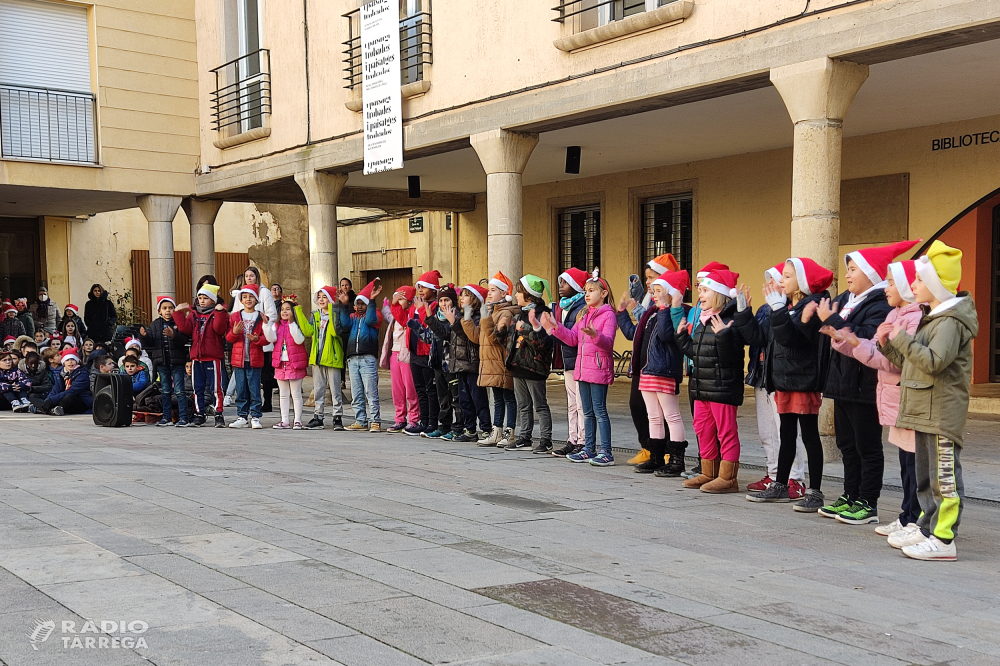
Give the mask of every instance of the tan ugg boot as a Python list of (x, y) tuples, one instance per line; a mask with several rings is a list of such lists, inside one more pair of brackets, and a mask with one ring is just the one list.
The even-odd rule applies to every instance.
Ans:
[(717, 494), (739, 492), (739, 487), (737, 477), (740, 463), (722, 460), (720, 464), (719, 474), (716, 479), (701, 486), (701, 492)]
[(699, 488), (703, 485), (715, 479), (718, 475), (718, 461), (714, 459), (705, 459), (703, 458), (701, 462), (702, 473), (698, 476), (685, 480), (682, 485), (686, 488)]

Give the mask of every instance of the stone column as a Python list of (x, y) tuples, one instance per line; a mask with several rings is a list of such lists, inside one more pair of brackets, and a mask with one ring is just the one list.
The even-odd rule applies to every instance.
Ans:
[(824, 57), (771, 70), (770, 79), (781, 95), (794, 125), (791, 239), (791, 256), (808, 256), (838, 274), (839, 268), (840, 200), (843, 119), (856, 94), (869, 75), (868, 66)]
[(165, 295), (176, 297), (173, 237), (172, 222), (182, 201), (182, 197), (159, 195), (143, 195), (136, 198), (139, 207), (148, 222), (150, 277), (152, 303), (156, 303), (156, 296)]
[(538, 135), (513, 132), (497, 129), (470, 136), (470, 143), (477, 153), (487, 174), (488, 271), (490, 277), (500, 269), (512, 280), (516, 281), (523, 273), (522, 214), (522, 173), (531, 154), (538, 141)]
[(309, 171), (296, 173), (295, 179), (305, 195), (308, 206), (309, 249), (311, 294), (315, 294), (321, 286), (328, 285), (335, 286), (339, 284), (338, 273), (338, 247), (336, 205), (340, 194), (348, 178), (347, 174)]
[(215, 200), (205, 200), (194, 198), (185, 198), (181, 204), (189, 222), (190, 230), (192, 295), (197, 296), (194, 287), (203, 275), (215, 275), (215, 250), (214, 223), (223, 202)]

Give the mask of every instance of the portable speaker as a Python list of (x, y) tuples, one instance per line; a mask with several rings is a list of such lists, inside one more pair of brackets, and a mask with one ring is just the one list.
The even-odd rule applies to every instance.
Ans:
[(131, 379), (128, 375), (106, 374), (98, 374), (95, 381), (92, 409), (94, 423), (99, 426), (112, 427), (121, 427), (130, 425), (132, 421), (133, 391)]

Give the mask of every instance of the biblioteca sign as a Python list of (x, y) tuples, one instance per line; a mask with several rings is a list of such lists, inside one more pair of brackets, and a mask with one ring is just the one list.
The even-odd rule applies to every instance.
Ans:
[(986, 145), (994, 143), (1000, 143), (1000, 130), (987, 131), (941, 138), (932, 140), (932, 151), (937, 151)]

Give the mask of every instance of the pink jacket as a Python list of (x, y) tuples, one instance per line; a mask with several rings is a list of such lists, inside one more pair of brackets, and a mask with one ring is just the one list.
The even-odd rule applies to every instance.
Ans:
[[(847, 343), (832, 343), (834, 348), (839, 352), (853, 357), (864, 365), (878, 370), (878, 382), (876, 388), (876, 394), (880, 425), (896, 427), (901, 393), (900, 385), (901, 369), (891, 363), (878, 351), (875, 338), (861, 340), (856, 348)], [(922, 317), (922, 313), (919, 304), (912, 303), (892, 309), (885, 319), (886, 323), (894, 323), (901, 319), (905, 325), (905, 329), (910, 335), (914, 334)], [(902, 448), (913, 453), (915, 448), (908, 445)], [(899, 442), (890, 440), (898, 446), (902, 446)]]
[[(595, 384), (611, 385), (614, 380), (614, 364), (613, 351), (615, 338), (617, 331), (617, 322), (615, 310), (611, 305), (606, 304), (595, 310), (588, 308), (584, 311), (584, 316), (571, 330), (559, 324), (553, 330), (551, 334), (567, 345), (577, 346), (578, 354), (573, 376), (575, 380)], [(590, 325), (597, 331), (596, 337), (590, 337), (581, 330)]]
[(271, 334), (266, 336), (268, 340), (274, 342), (274, 349), (272, 355), (272, 366), (276, 368), (280, 367), (283, 347), (287, 348), (288, 362), (294, 371), (305, 371), (308, 365), (309, 353), (304, 344), (305, 337), (301, 332), (295, 322), (288, 322), (284, 320), (280, 320), (268, 326)]

